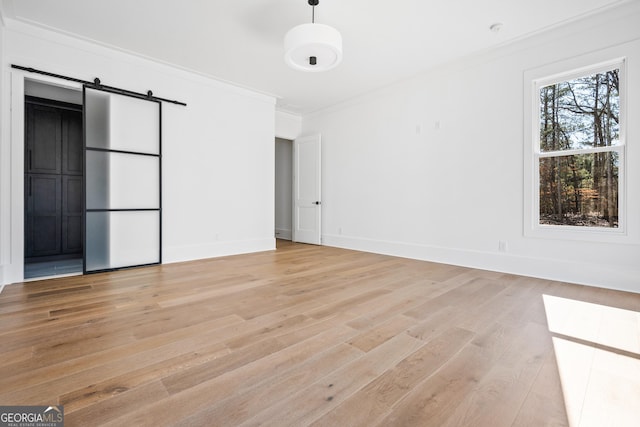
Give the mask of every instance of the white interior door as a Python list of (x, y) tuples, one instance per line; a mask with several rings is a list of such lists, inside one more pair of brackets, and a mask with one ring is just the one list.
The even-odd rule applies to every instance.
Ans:
[(321, 136), (317, 134), (296, 139), (293, 146), (293, 241), (321, 245)]

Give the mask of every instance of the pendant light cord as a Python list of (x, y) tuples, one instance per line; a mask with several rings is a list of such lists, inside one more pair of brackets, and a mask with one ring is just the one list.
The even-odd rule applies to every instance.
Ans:
[(312, 23), (315, 23), (315, 5), (316, 7), (319, 3), (319, 0), (308, 0), (308, 3), (311, 7), (312, 5)]

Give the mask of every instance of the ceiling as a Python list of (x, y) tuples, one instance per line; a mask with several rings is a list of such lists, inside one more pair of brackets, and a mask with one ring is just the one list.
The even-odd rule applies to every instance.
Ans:
[[(278, 109), (301, 114), (315, 111), (423, 72), (445, 62), (512, 41), (631, 0), (380, 0), (321, 0), (316, 9), (316, 22), (330, 25), (342, 32), (344, 60), (337, 68), (323, 73), (306, 73), (289, 69), (283, 61), (283, 37), (293, 26), (311, 21), (311, 9), (306, 0), (55, 0), (1, 0), (4, 17), (66, 33), (177, 66), (262, 92), (276, 96)], [(495, 23), (504, 24), (498, 33), (488, 29)]]

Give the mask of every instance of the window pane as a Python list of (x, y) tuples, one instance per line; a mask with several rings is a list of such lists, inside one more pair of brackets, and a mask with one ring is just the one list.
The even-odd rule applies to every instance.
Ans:
[(544, 152), (619, 145), (619, 70), (615, 69), (606, 72), (598, 73), (540, 88), (540, 150)]
[(86, 203), (87, 209), (139, 209), (143, 208), (156, 209), (160, 207), (159, 181), (159, 174), (160, 162), (158, 157), (87, 150), (86, 155)]
[(128, 212), (86, 212), (86, 230), (88, 238), (86, 240), (86, 271), (92, 271), (124, 267), (128, 266), (158, 263), (160, 259), (160, 213), (152, 211), (132, 211)]
[(87, 131), (86, 147), (136, 152), (151, 154), (159, 154), (160, 146), (160, 111), (158, 103), (136, 98), (85, 88), (85, 116)]
[(539, 167), (540, 181), (540, 224), (618, 228), (619, 186), (618, 182), (619, 164), (619, 152), (604, 152), (590, 154), (552, 157), (540, 159)]

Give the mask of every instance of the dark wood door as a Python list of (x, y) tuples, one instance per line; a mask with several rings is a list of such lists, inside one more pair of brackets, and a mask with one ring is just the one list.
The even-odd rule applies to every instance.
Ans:
[(28, 97), (26, 102), (25, 184), (25, 256), (29, 262), (41, 257), (69, 256), (82, 254), (83, 238), (82, 234), (83, 196), (82, 113), (77, 106)]
[(26, 239), (25, 244), (27, 257), (60, 255), (61, 233), (61, 176), (57, 174), (29, 174), (27, 178), (27, 192)]
[(61, 174), (62, 113), (60, 110), (52, 107), (36, 104), (26, 103), (26, 172), (40, 174)]
[(62, 180), (62, 205), (61, 218), (62, 224), (61, 235), (61, 252), (64, 254), (82, 253), (83, 245), (82, 224), (83, 206), (82, 189), (83, 183), (82, 176), (77, 176), (63, 175)]

